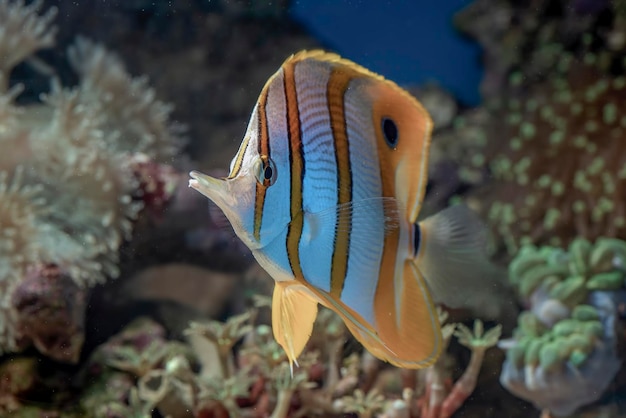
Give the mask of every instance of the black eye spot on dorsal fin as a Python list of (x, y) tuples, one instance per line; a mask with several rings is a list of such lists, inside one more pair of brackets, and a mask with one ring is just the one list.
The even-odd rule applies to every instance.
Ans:
[(386, 141), (388, 146), (393, 149), (397, 147), (399, 136), (398, 129), (396, 124), (391, 118), (385, 117), (381, 121), (383, 135)]

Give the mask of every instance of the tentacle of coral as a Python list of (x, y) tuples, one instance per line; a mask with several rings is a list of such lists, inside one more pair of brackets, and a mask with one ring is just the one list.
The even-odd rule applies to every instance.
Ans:
[(115, 134), (107, 136), (108, 146), (118, 152), (141, 152), (158, 161), (169, 161), (179, 152), (184, 143), (183, 134), (185, 130), (183, 125), (169, 121), (172, 110), (170, 105), (156, 99), (155, 91), (147, 85), (146, 77), (133, 78), (127, 73), (120, 59), (114, 54), (108, 51), (104, 47), (80, 36), (75, 43), (68, 51), (69, 61), (81, 77), (80, 94), (81, 103), (98, 103), (105, 115), (104, 128)]
[(57, 13), (57, 9), (51, 6), (43, 16), (38, 14), (42, 7), (44, 0), (36, 0), (27, 5), (24, 0), (0, 1), (0, 54), (3, 58), (0, 67), (0, 94), (7, 91), (9, 75), (14, 66), (39, 49), (52, 47), (55, 42), (56, 28), (51, 23)]
[(48, 255), (39, 242), (45, 232), (37, 220), (46, 213), (46, 202), (42, 195), (42, 187), (37, 185), (28, 185), (23, 183), (24, 167), (18, 166), (11, 177), (5, 172), (0, 172), (0, 344), (0, 352), (17, 350), (15, 325), (17, 318), (16, 313), (12, 308), (10, 300), (14, 290), (29, 266), (43, 261)]

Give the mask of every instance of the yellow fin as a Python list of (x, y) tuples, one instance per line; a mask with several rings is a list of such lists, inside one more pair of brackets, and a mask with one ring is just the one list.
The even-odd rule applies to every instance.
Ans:
[(272, 326), (275, 339), (282, 346), (286, 353), (293, 373), (293, 363), (297, 364), (297, 358), (301, 353), (309, 339), (311, 335), (318, 308), (317, 303), (313, 298), (305, 293), (305, 288), (293, 281), (288, 283), (282, 282), (276, 282), (273, 294), (272, 309)]
[(503, 289), (500, 276), (504, 274), (489, 262), (485, 249), (486, 235), (486, 228), (474, 213), (464, 205), (450, 207), (419, 223), (421, 240), (415, 261), (418, 268), (424, 276), (435, 302), (445, 304), (451, 307), (463, 307), (476, 309), (481, 314), (491, 317), (498, 314), (489, 310), (498, 309), (495, 300)]

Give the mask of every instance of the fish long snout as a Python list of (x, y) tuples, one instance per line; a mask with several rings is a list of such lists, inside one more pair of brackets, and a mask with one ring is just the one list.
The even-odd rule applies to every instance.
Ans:
[(223, 204), (230, 205), (232, 202), (232, 196), (230, 195), (227, 181), (209, 176), (200, 172), (194, 170), (189, 173), (191, 178), (189, 181), (189, 186), (213, 201), (220, 206)]

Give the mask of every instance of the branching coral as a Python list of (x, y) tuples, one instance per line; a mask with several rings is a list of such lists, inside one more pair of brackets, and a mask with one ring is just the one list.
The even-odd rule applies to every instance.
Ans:
[[(429, 371), (426, 392), (418, 399), (415, 395), (415, 387), (406, 386), (407, 396), (401, 397), (402, 387), (397, 369), (390, 387), (381, 373), (380, 361), (365, 353), (359, 356), (356, 352), (342, 360), (344, 343), (347, 332), (340, 319), (329, 310), (322, 310), (314, 328), (314, 335), (308, 349), (300, 359), (300, 366), (292, 371), (284, 352), (273, 339), (268, 326), (260, 325), (252, 328), (250, 322), (257, 314), (253, 311), (234, 317), (224, 324), (213, 322), (204, 325), (195, 324), (188, 330), (191, 336), (201, 335), (218, 348), (216, 357), (204, 355), (209, 350), (196, 344), (203, 367), (202, 375), (194, 376), (185, 365), (186, 372), (175, 376), (166, 370), (152, 372), (159, 382), (168, 381), (170, 394), (193, 411), (216, 411), (223, 407), (232, 416), (269, 416), (276, 418), (310, 416), (336, 416), (342, 413), (355, 413), (361, 417), (373, 417), (382, 413), (388, 417), (413, 416), (440, 418), (451, 416), (464, 402), (474, 389), (485, 351), (497, 343), (500, 333), (500, 326), (484, 332), (482, 322), (476, 321), (473, 332), (461, 325), (447, 325), (445, 331), (448, 341), (455, 329), (459, 342), (472, 350), (472, 357), (462, 377), (453, 385), (446, 383), (447, 366), (442, 362)], [(210, 369), (229, 370), (236, 363), (240, 369), (226, 378), (221, 375), (207, 375), (203, 370)], [(234, 343), (243, 336), (245, 341), (238, 353), (236, 362), (231, 361)], [(160, 391), (159, 399), (166, 398)], [(263, 307), (263, 299), (258, 305)], [(253, 413), (249, 406), (254, 406)]]
[[(154, 382), (162, 375), (154, 376), (157, 371), (173, 369), (171, 364), (182, 361), (188, 364), (191, 354), (188, 348), (179, 343), (165, 340), (165, 331), (161, 326), (146, 318), (138, 318), (100, 347), (93, 353), (84, 368), (80, 378), (89, 383), (81, 400), (81, 406), (87, 411), (94, 411), (94, 416), (107, 416), (122, 417), (131, 416), (146, 417), (145, 413), (155, 407), (161, 400), (159, 396), (163, 382)], [(137, 380), (142, 383), (135, 387)]]
[(229, 318), (226, 323), (222, 323), (215, 321), (211, 321), (207, 323), (202, 323), (192, 322), (187, 332), (188, 335), (199, 335), (213, 343), (217, 350), (219, 361), (215, 362), (210, 359), (205, 360), (205, 364), (211, 364), (214, 368), (218, 363), (221, 367), (217, 375), (223, 378), (227, 378), (233, 374), (234, 363), (232, 357), (232, 349), (235, 344), (253, 329), (249, 322), (252, 315), (251, 311), (243, 314)]
[(618, 313), (617, 306), (625, 301), (626, 291), (624, 266), (626, 261), (626, 242), (613, 239), (599, 239), (594, 245), (583, 239), (576, 239), (566, 252), (557, 248), (524, 247), (510, 265), (510, 277), (523, 298), (530, 303), (530, 310), (523, 312), (518, 319), (518, 325), (511, 340), (501, 343), (508, 351), (501, 377), (502, 384), (517, 395), (560, 416), (572, 414), (577, 408), (599, 399), (621, 366), (621, 361), (617, 355), (618, 334), (616, 330)]
[[(404, 377), (407, 382), (404, 394), (405, 402), (411, 408), (418, 406), (420, 418), (448, 418), (459, 409), (475, 389), (477, 380), (486, 350), (497, 344), (501, 333), (501, 326), (497, 326), (485, 332), (483, 322), (477, 319), (472, 330), (462, 324), (447, 324), (443, 326), (442, 331), (446, 350), (453, 335), (457, 337), (459, 343), (472, 351), (470, 361), (461, 377), (453, 385), (449, 377), (449, 360), (446, 355), (441, 356), (434, 365), (422, 371), (417, 372), (419, 387), (411, 383), (416, 375), (416, 371), (406, 371)], [(448, 314), (440, 310), (439, 315), (441, 324), (445, 322)]]
[[(80, 38), (71, 50), (72, 64), (79, 73), (81, 84), (73, 89), (62, 87), (50, 71), (45, 74), (52, 76), (50, 92), (42, 96), (42, 102), (22, 107), (15, 102), (24, 87), (18, 84), (7, 91), (8, 78), (14, 66), (25, 60), (34, 62), (31, 56), (37, 49), (53, 46), (55, 30), (51, 23), (56, 11), (52, 8), (43, 16), (38, 15), (42, 2), (37, 1), (27, 5), (22, 1), (0, 0), (0, 51), (4, 57), (0, 70), (0, 173), (0, 225), (4, 238), (0, 244), (0, 353), (19, 348), (15, 340), (21, 339), (20, 346), (26, 346), (29, 338), (36, 340), (36, 336), (20, 335), (16, 328), (18, 319), (11, 296), (30, 267), (56, 266), (74, 282), (71, 286), (88, 287), (119, 274), (118, 251), (123, 241), (130, 238), (133, 224), (143, 203), (141, 187), (146, 186), (145, 170), (135, 171), (137, 160), (132, 153), (139, 152), (170, 161), (180, 149), (181, 126), (168, 122), (172, 107), (155, 99), (155, 94), (144, 79), (134, 79), (126, 73), (120, 61), (102, 47)], [(150, 202), (164, 203), (154, 192), (161, 191), (164, 196), (172, 191), (151, 188)], [(158, 178), (150, 184), (159, 186), (162, 179)], [(73, 353), (68, 359), (78, 359), (78, 353)]]
[[(95, 350), (76, 376), (72, 373), (72, 385), (59, 386), (57, 380), (51, 387), (43, 384), (38, 370), (33, 370), (38, 361), (15, 362), (19, 367), (0, 367), (0, 387), (8, 393), (0, 398), (0, 412), (17, 410), (43, 389), (51, 392), (49, 399), (60, 399), (72, 416), (120, 418), (132, 416), (146, 418), (152, 413), (174, 417), (226, 417), (257, 418), (339, 417), (349, 413), (360, 417), (409, 418), (446, 417), (459, 408), (473, 390), (485, 350), (495, 343), (499, 334), (499, 327), (484, 332), (481, 322), (475, 322), (474, 331), (454, 324), (445, 326), (447, 339), (456, 328), (459, 341), (473, 351), (466, 370), (454, 386), (448, 377), (455, 362), (448, 358), (432, 371), (426, 391), (416, 392), (418, 386), (401, 377), (408, 372), (384, 365), (381, 361), (366, 353), (344, 352), (347, 329), (335, 326), (343, 321), (328, 309), (314, 328), (313, 346), (309, 346), (299, 359), (299, 366), (292, 370), (284, 352), (274, 340), (269, 326), (253, 322), (264, 316), (258, 306), (224, 323), (213, 321), (195, 325), (187, 332), (190, 344), (166, 339), (166, 330), (160, 325), (147, 317), (138, 318)], [(320, 342), (340, 339), (344, 344), (331, 347)], [(229, 377), (222, 374), (224, 360), (232, 367)], [(205, 350), (211, 346), (222, 346), (224, 354)], [(32, 373), (33, 378), (21, 381), (24, 373)], [(193, 339), (204, 340), (205, 345), (196, 344)]]

